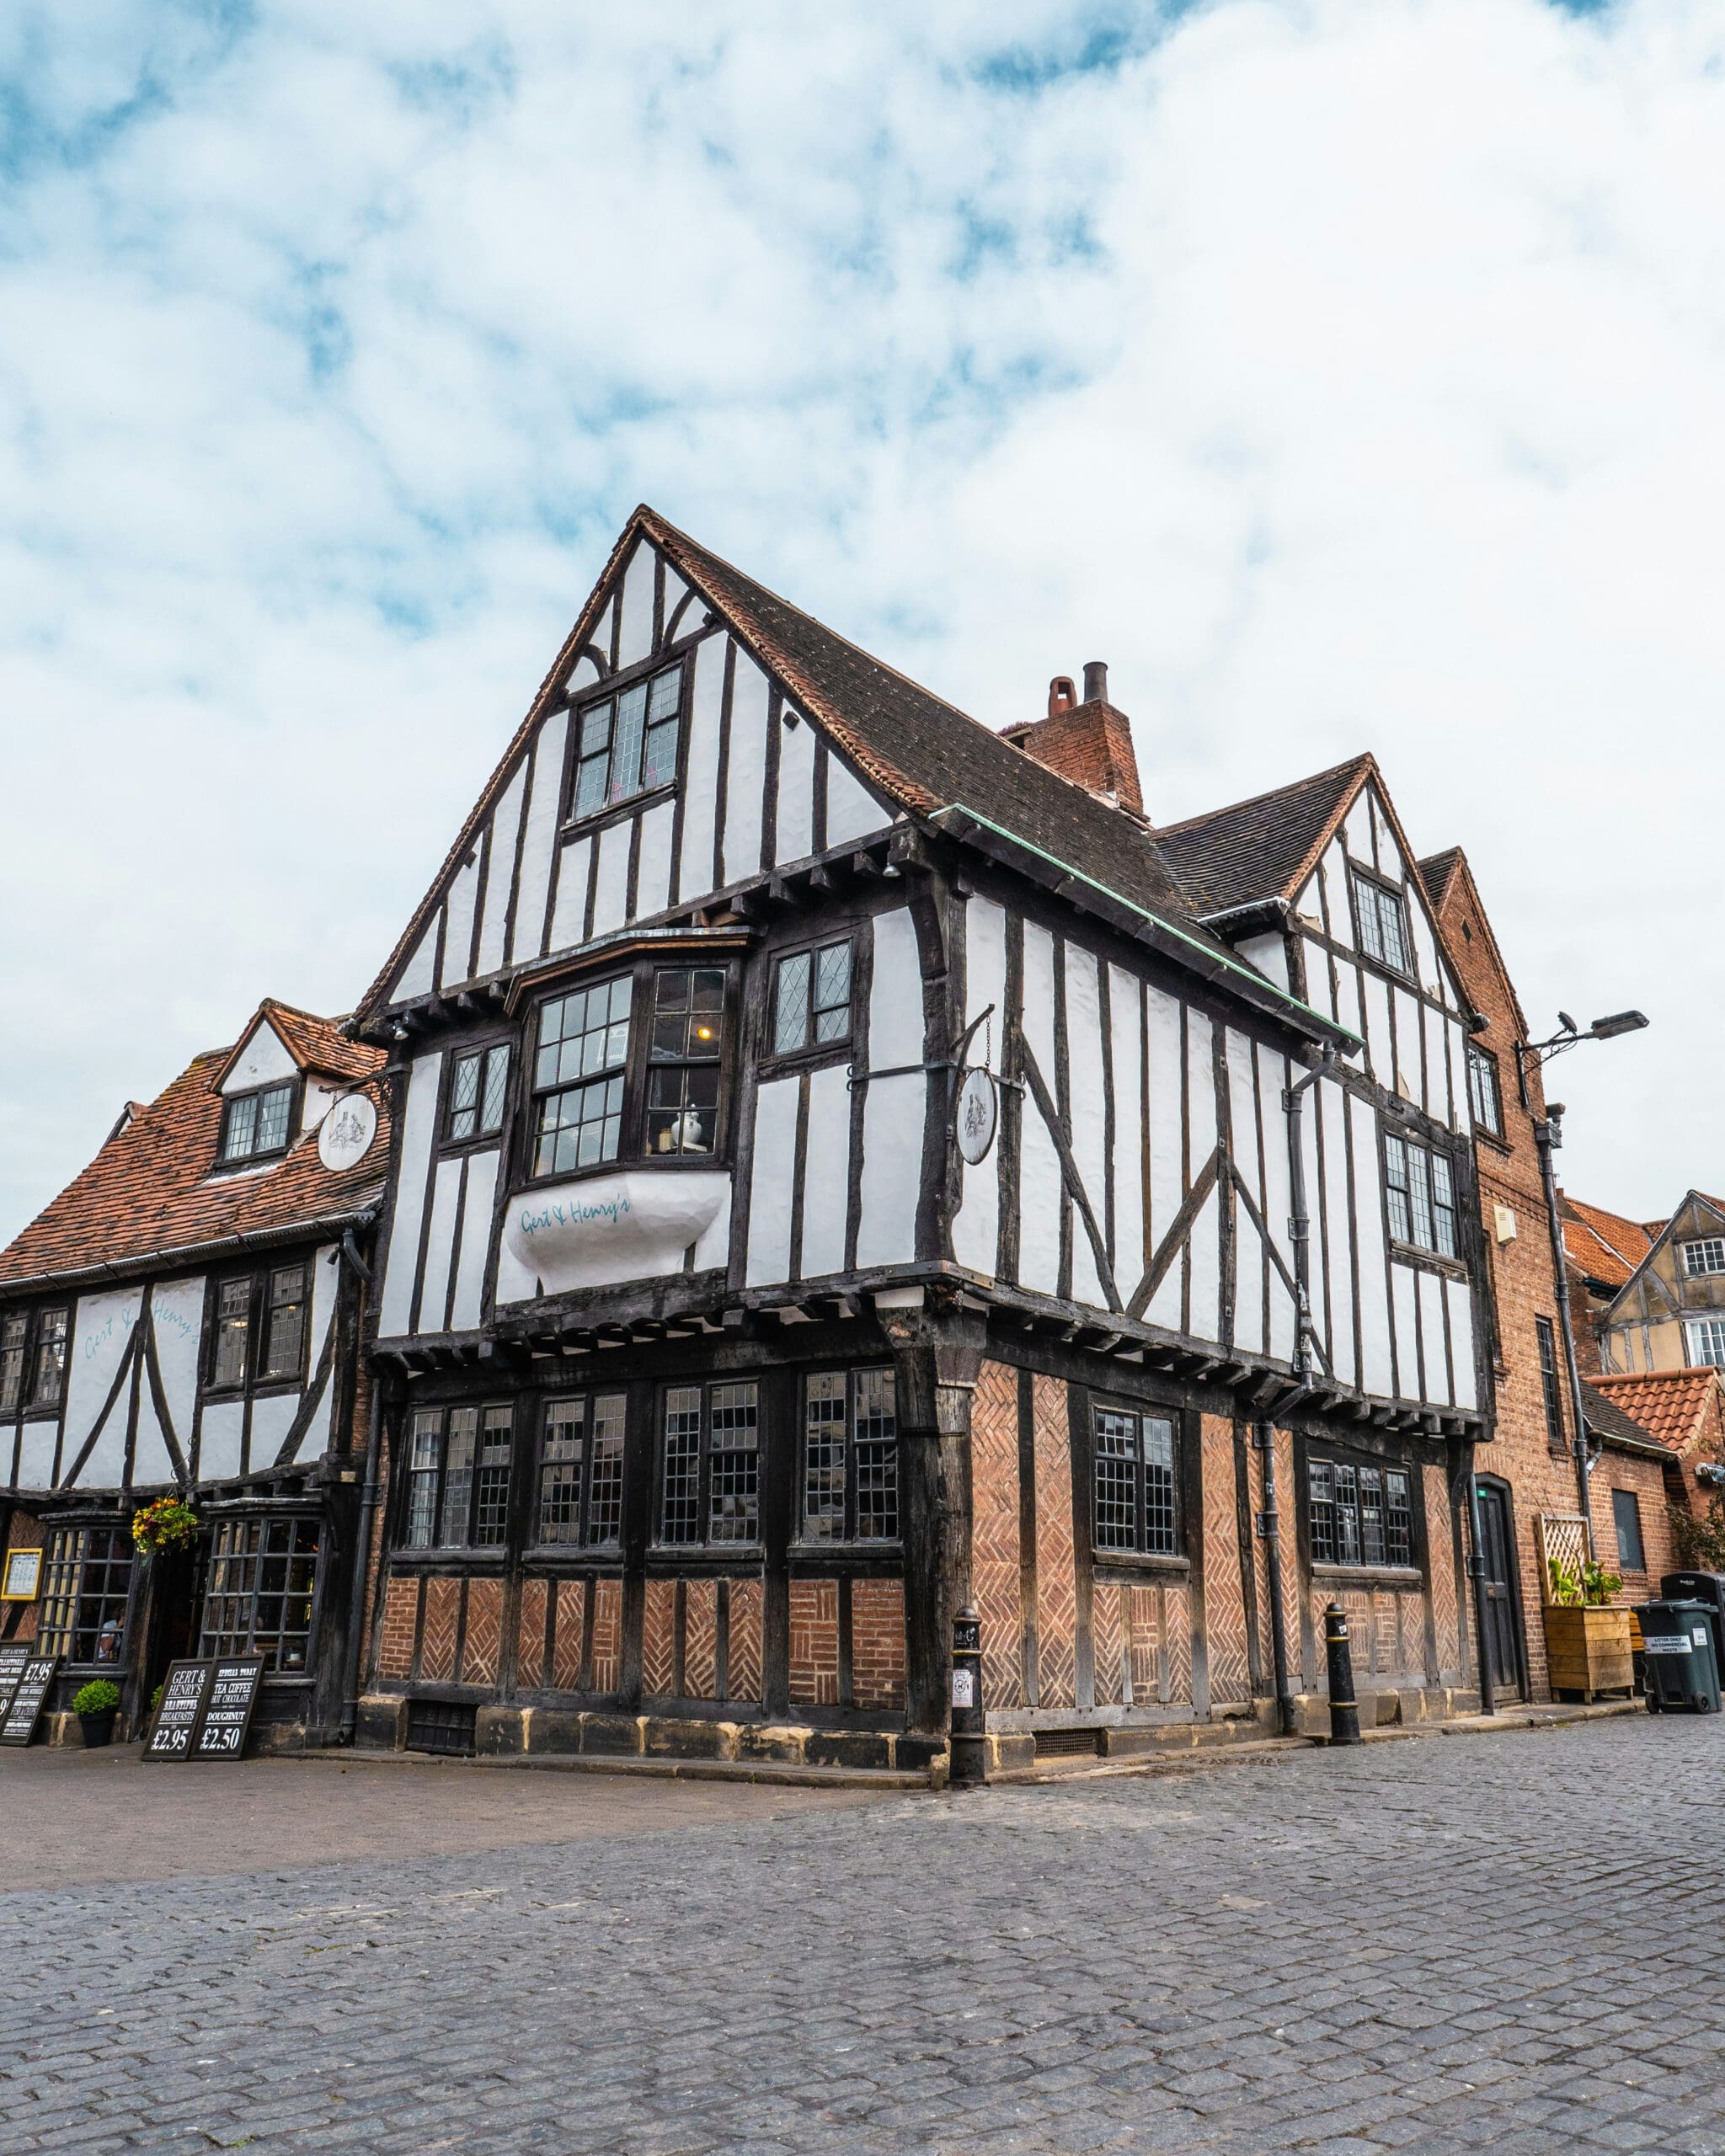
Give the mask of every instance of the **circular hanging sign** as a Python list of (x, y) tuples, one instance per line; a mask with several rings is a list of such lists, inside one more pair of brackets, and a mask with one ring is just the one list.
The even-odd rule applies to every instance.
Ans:
[(318, 1148), (321, 1163), (333, 1173), (356, 1166), (370, 1149), (377, 1133), (377, 1111), (370, 1097), (356, 1092), (339, 1097), (328, 1110), (318, 1129)]
[(964, 1075), (958, 1097), (956, 1115), (958, 1143), (964, 1159), (970, 1165), (978, 1165), (986, 1157), (994, 1142), (998, 1118), (998, 1097), (992, 1075), (980, 1067), (972, 1067)]

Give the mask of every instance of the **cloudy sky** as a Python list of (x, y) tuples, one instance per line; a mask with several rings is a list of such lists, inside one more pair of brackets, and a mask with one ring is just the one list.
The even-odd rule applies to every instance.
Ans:
[(198, 1048), (229, 1041), (260, 994), (344, 1010), (394, 939), (634, 502), (640, 499), (994, 725), (1039, 712), (1049, 676), (1100, 656), (1135, 726), (1151, 813), (1169, 820), (1373, 748), (1418, 846), (1466, 846), (1535, 1021), (1642, 1006), (1653, 1029), (1564, 1065), (1572, 1189), (1644, 1217), (1725, 1177), (1712, 1109), (1725, 1027), (1713, 937), (1725, 656), (1725, 12), (1701, 0), (1227, 0), (1162, 9), (1061, 0), (605, 8), (555, 0), (11, 0), (0, 16), (0, 1240), (87, 1160), (127, 1096), (151, 1097)]

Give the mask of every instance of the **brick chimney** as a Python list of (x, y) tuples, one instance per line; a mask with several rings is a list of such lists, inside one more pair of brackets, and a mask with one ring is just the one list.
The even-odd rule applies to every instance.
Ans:
[(1129, 719), (1108, 701), (1108, 669), (1103, 662), (1089, 662), (1084, 668), (1081, 702), (1071, 677), (1056, 676), (1050, 681), (1046, 718), (1004, 729), (1001, 738), (1044, 766), (1081, 785), (1102, 798), (1142, 816), (1143, 803)]

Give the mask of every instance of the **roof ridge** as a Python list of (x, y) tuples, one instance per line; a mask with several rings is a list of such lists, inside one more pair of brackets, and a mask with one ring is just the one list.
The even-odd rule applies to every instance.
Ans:
[(1376, 768), (1376, 760), (1372, 751), (1363, 751), (1335, 765), (1235, 801), (1225, 803), (1167, 825), (1152, 825), (1151, 835), (1158, 838), (1185, 833), (1199, 825), (1262, 805), (1292, 792), (1314, 785), (1326, 779)]

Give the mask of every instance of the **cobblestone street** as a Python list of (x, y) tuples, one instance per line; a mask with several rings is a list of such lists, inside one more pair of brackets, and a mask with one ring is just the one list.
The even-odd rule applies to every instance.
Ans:
[[(1725, 2022), (1716, 1998), (1725, 1918), (1725, 1731), (1716, 1721), (1630, 1718), (1532, 1732), (1383, 1743), (1362, 1750), (950, 1798), (654, 1785), (463, 1769), (270, 1764), (208, 1770), (176, 1834), (188, 1775), (31, 1753), (0, 1759), (8, 1848), (35, 1868), (0, 1906), (0, 2146), (8, 2150), (314, 2151), (804, 2152), (1378, 2151), (1725, 2151)], [(109, 1805), (124, 1876), (90, 1857), (88, 1793)], [(198, 1828), (243, 1806), (243, 1837)]]

